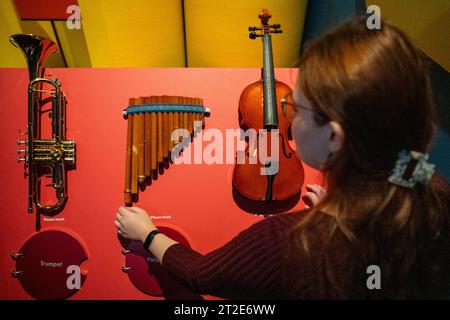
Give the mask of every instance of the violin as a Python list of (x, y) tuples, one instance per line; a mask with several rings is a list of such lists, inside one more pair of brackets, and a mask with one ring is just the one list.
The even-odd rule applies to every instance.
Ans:
[[(304, 181), (304, 171), (301, 161), (295, 156), (295, 152), (288, 142), (292, 140), (291, 127), (292, 121), (283, 114), (280, 99), (288, 95), (292, 90), (289, 86), (275, 79), (271, 35), (282, 33), (280, 24), (269, 25), (270, 14), (266, 8), (258, 16), (261, 22), (261, 27), (249, 27), (249, 39), (255, 39), (261, 37), (263, 44), (263, 66), (260, 80), (249, 84), (243, 91), (240, 96), (238, 113), (241, 132), (245, 132), (250, 129), (254, 129), (258, 133), (255, 144), (250, 143), (249, 135), (245, 137), (246, 143), (244, 155), (246, 161), (237, 161), (233, 171), (233, 189), (235, 200), (239, 200), (238, 205), (245, 210), (254, 213), (270, 214), (284, 212), (295, 206), (300, 198), (301, 188)], [(255, 161), (259, 154), (260, 148), (267, 146), (266, 159)], [(260, 129), (264, 129), (267, 135), (262, 136)], [(247, 205), (241, 206), (243, 198)], [(278, 157), (272, 154), (277, 151)], [(254, 203), (248, 205), (249, 201)], [(274, 144), (273, 136), (276, 140)], [(263, 137), (266, 142), (262, 141)]]

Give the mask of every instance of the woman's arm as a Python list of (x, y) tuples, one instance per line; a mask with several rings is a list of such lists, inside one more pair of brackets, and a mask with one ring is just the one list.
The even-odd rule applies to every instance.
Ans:
[[(150, 232), (157, 229), (152, 222), (146, 211), (137, 207), (128, 207), (130, 208), (120, 207), (117, 212), (115, 222), (119, 234), (128, 239), (140, 241), (143, 243)], [(166, 250), (171, 246), (178, 243), (177, 242), (161, 233), (155, 235), (148, 249), (158, 260), (161, 263)]]
[[(207, 254), (203, 255), (189, 248), (185, 247), (162, 234), (156, 235), (150, 246), (150, 250), (163, 265), (169, 271), (196, 292), (204, 294), (209, 294), (227, 298), (278, 298), (283, 297), (283, 289), (288, 275), (284, 273), (286, 254), (286, 242), (288, 231), (298, 220), (299, 215), (287, 214), (264, 219), (245, 230), (223, 246)], [(128, 209), (120, 208), (116, 220), (116, 225), (120, 233), (125, 237), (136, 240), (143, 241), (149, 232), (156, 229), (145, 211), (138, 208)]]

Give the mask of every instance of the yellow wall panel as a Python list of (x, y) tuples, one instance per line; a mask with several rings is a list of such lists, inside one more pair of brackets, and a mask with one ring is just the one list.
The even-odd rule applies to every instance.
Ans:
[[(23, 33), (34, 34), (48, 38), (56, 43), (56, 39), (50, 21), (22, 21), (18, 18), (13, 1), (14, 0), (1, 0), (0, 5), (0, 67), (27, 67), (26, 61), (20, 49), (13, 46), (8, 39), (10, 35)], [(50, 67), (63, 67), (64, 65), (60, 53), (56, 53), (49, 56), (43, 66)]]
[(450, 0), (434, 0), (430, 1), (418, 0), (366, 0), (366, 5), (373, 4), (378, 5), (381, 10), (381, 16), (396, 25), (403, 30), (408, 33), (415, 43), (431, 57), (450, 72)]
[(11, 44), (9, 40), (9, 36), (18, 33), (22, 33), (20, 23), (17, 16), (13, 2), (13, 0), (4, 0), (0, 2), (0, 67), (25, 67), (26, 63), (24, 58), (20, 51)]
[(262, 67), (262, 44), (261, 37), (251, 41), (248, 36), (248, 27), (253, 25), (260, 26), (258, 15), (263, 8), (267, 8), (272, 15), (269, 24), (280, 23), (283, 34), (275, 34), (272, 38), (275, 67), (293, 67), (298, 60), (307, 4), (307, 0), (234, 0), (222, 1), (200, 0), (185, 0), (185, 12), (188, 67)]
[(90, 55), (89, 54), (83, 29), (81, 24), (81, 29), (71, 29), (67, 28), (66, 21), (56, 21), (55, 25), (61, 44), (68, 67), (91, 67)]
[(136, 0), (132, 1), (116, 0), (78, 0), (81, 10), (82, 24), (92, 67), (181, 67), (185, 65), (183, 27), (181, 0)]

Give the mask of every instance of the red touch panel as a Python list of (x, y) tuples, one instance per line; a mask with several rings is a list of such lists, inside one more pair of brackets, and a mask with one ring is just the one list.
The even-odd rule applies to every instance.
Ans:
[(18, 14), (21, 19), (46, 20), (66, 20), (68, 17), (67, 8), (71, 5), (78, 5), (78, 0), (15, 0), (15, 3)]
[[(130, 241), (124, 252), (126, 256), (125, 261), (125, 266), (122, 270), (128, 274), (130, 280), (136, 288), (149, 295), (156, 296), (163, 296), (167, 299), (195, 299), (200, 297), (185, 288), (159, 264), (155, 257), (144, 249), (142, 243), (134, 241)], [(177, 231), (174, 226), (158, 226), (159, 231), (164, 234), (187, 247), (191, 247), (188, 241), (181, 231)]]
[(81, 263), (88, 258), (85, 250), (79, 241), (74, 237), (66, 232), (55, 230), (48, 230), (35, 234), (24, 243), (19, 252), (12, 254), (12, 257), (16, 259), (16, 269), (13, 273), (19, 280), (23, 288), (28, 294), (37, 299), (52, 300), (63, 299), (67, 298), (77, 292), (81, 288), (87, 276), (81, 272), (80, 267)]

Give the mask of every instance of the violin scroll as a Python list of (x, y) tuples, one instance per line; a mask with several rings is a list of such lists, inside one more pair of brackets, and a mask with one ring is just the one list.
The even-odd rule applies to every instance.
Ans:
[[(261, 22), (261, 27), (251, 26), (248, 28), (249, 34), (249, 38), (253, 40), (257, 38), (257, 37), (261, 37), (265, 34), (278, 34), (282, 33), (281, 26), (280, 24), (275, 24), (269, 25), (268, 22), (271, 17), (271, 15), (267, 9), (263, 9), (259, 15), (257, 16), (260, 18)], [(260, 33), (256, 33), (259, 32), (260, 30)]]

